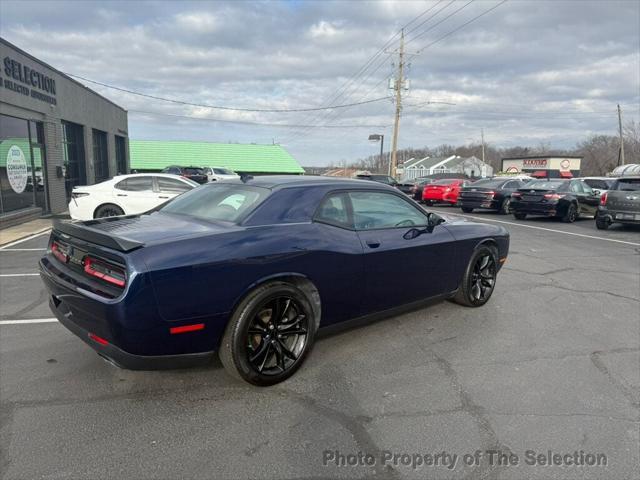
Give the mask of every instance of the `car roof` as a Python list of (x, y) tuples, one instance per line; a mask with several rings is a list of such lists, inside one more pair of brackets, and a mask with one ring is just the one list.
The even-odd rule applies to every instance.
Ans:
[(178, 179), (183, 180), (179, 175), (166, 173), (159, 173), (151, 172), (149, 173), (137, 173), (118, 175), (114, 176), (111, 180), (115, 181), (119, 181), (124, 179), (131, 178), (146, 176), (153, 176), (158, 177)]
[(231, 183), (251, 185), (272, 189), (307, 186), (335, 186), (341, 188), (372, 188), (389, 189), (396, 192), (394, 188), (384, 184), (375, 183), (367, 180), (354, 179), (341, 177), (336, 177), (305, 175), (269, 175), (267, 176), (245, 176), (238, 180), (224, 180), (225, 183)]

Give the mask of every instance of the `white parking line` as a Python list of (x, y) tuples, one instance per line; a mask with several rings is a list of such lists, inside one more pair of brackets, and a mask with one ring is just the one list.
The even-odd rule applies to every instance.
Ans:
[(28, 324), (51, 323), (59, 322), (56, 318), (42, 318), (40, 319), (36, 319), (14, 320), (0, 320), (0, 325)]
[(531, 225), (526, 225), (519, 223), (505, 221), (482, 217), (479, 217), (471, 215), (462, 214), (446, 212), (441, 212), (447, 215), (455, 215), (475, 219), (481, 221), (486, 221), (499, 223), (521, 227), (541, 230), (587, 238), (619, 243), (635, 246), (640, 246), (640, 243), (626, 241), (589, 235), (548, 228)]
[(44, 251), (47, 249), (45, 248), (25, 248), (23, 249), (19, 248), (17, 249), (0, 249), (0, 253), (3, 252), (16, 252), (35, 251)]
[(9, 243), (0, 247), (0, 250), (4, 250), (14, 245), (16, 245), (38, 237), (43, 235), (47, 233), (52, 229), (48, 228), (42, 231), (26, 237)]
[(13, 277), (32, 276), (37, 276), (40, 274), (38, 273), (19, 273), (15, 274), (0, 274), (0, 277)]

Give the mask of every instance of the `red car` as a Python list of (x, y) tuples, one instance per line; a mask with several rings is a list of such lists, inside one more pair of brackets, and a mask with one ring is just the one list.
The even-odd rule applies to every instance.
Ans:
[(461, 179), (442, 179), (424, 186), (422, 197), (423, 202), (430, 204), (440, 202), (449, 203), (453, 205), (457, 204), (458, 200), (458, 196), (460, 188), (467, 185), (468, 181)]

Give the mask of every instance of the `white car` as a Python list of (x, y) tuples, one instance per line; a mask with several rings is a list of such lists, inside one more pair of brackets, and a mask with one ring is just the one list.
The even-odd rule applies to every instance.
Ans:
[(203, 169), (208, 178), (209, 183), (210, 182), (228, 179), (239, 179), (240, 176), (231, 170), (226, 168), (220, 167), (203, 167)]
[(136, 214), (146, 212), (180, 194), (200, 186), (196, 182), (173, 174), (146, 173), (117, 176), (109, 180), (94, 185), (74, 187), (69, 205), (69, 212), (72, 219), (81, 220), (87, 220), (112, 216)]
[(615, 177), (582, 177), (581, 180), (582, 180), (593, 189), (596, 195), (600, 195), (607, 192), (612, 186), (616, 179)]

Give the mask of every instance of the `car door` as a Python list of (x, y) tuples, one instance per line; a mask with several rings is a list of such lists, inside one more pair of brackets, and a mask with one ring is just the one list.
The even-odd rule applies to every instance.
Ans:
[(194, 187), (187, 183), (176, 178), (160, 177), (159, 176), (155, 178), (158, 204), (163, 203), (183, 193), (192, 189)]
[(581, 180), (580, 184), (583, 190), (583, 195), (584, 213), (595, 215), (597, 209), (600, 202), (600, 197), (598, 193), (594, 191), (592, 187), (586, 182)]
[(134, 214), (146, 212), (161, 203), (158, 198), (158, 194), (154, 190), (153, 176), (141, 175), (127, 178), (116, 184), (114, 188), (114, 195), (117, 203), (121, 205), (126, 214)]
[(434, 296), (455, 289), (455, 281), (452, 277), (452, 266), (454, 255), (453, 237), (443, 225), (428, 227), (428, 217), (425, 211), (399, 194), (382, 191), (350, 191), (349, 195), (355, 229), (363, 246), (365, 284), (366, 288), (363, 303), (363, 313), (385, 310), (397, 306)]
[(578, 203), (578, 212), (581, 214), (585, 214), (594, 213), (592, 208), (588, 204), (585, 192), (584, 193), (582, 181), (577, 180), (571, 180), (569, 187), (569, 190), (576, 199)]

